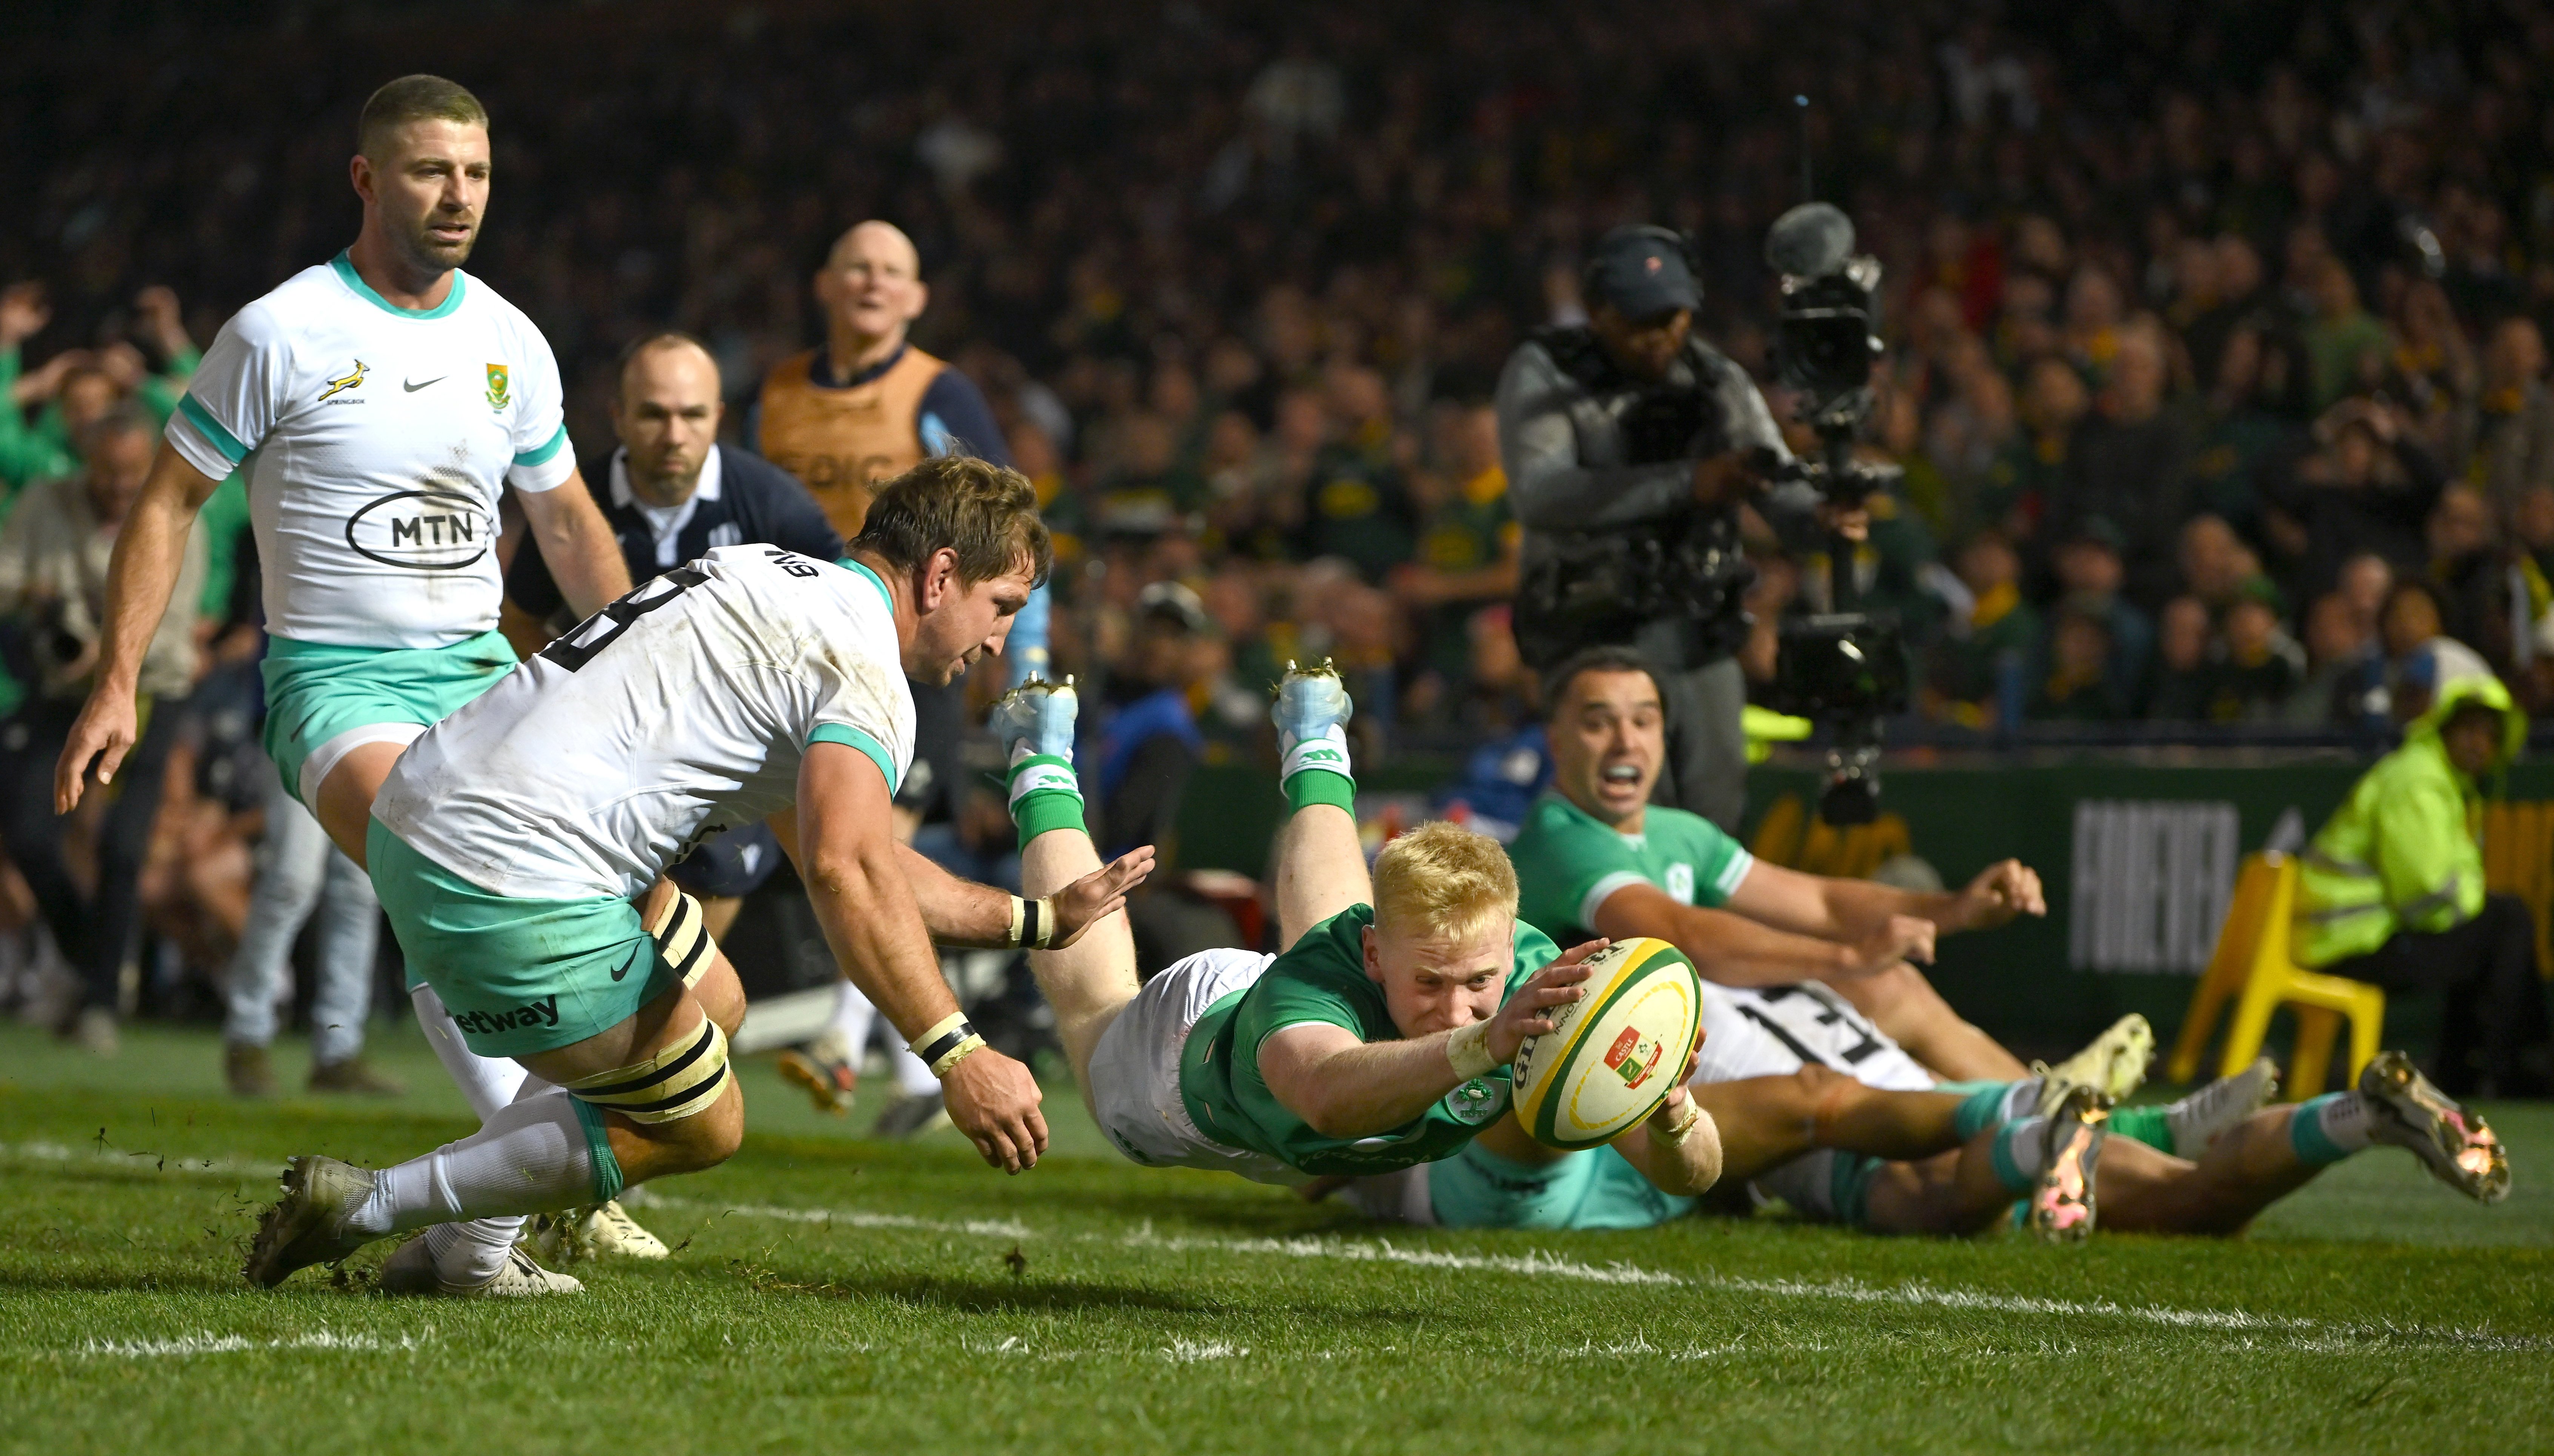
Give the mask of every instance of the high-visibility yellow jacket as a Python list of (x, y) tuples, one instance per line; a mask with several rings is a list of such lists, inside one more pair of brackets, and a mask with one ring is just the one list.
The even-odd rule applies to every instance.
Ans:
[(2503, 757), (2514, 756), (2524, 741), (2526, 722), (2497, 678), (2479, 675), (2442, 684), (2436, 704), (2409, 728), (2404, 743), (2373, 766), (2313, 840), (2303, 856), (2291, 936), (2292, 952), (2300, 965), (2319, 966), (2375, 950), (2401, 930), (2433, 932), (2449, 929), (2479, 913), (2487, 894), (2480, 837), (2481, 799), (2475, 782), (2451, 763), (2438, 730), (2461, 706), (2475, 701), (2499, 710), (2507, 727)]

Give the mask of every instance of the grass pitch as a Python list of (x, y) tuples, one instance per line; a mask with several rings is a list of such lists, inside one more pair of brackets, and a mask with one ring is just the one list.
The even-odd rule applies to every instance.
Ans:
[(742, 1156), (713, 1174), (668, 1182), (635, 1212), (680, 1250), (664, 1266), (578, 1267), (587, 1295), (522, 1305), (385, 1299), (365, 1288), (388, 1243), (360, 1255), (340, 1284), (310, 1272), (270, 1293), (241, 1283), (240, 1254), (285, 1155), (310, 1151), (387, 1164), (467, 1130), (458, 1098), (406, 1028), (380, 1050), (419, 1090), (393, 1103), (228, 1101), (210, 1036), (141, 1031), (114, 1063), (88, 1061), (17, 1028), (0, 1031), (0, 1449), (36, 1451), (1507, 1451), (2119, 1449), (2520, 1450), (2554, 1445), (2554, 1109), (2491, 1108), (2514, 1153), (2517, 1191), (2497, 1209), (2467, 1205), (2391, 1149), (2365, 1154), (2278, 1207), (2243, 1242), (2106, 1236), (2083, 1248), (1873, 1238), (1776, 1220), (1692, 1220), (1654, 1232), (1572, 1235), (1386, 1230), (1229, 1177), (1133, 1169), (1107, 1154), (1066, 1087), (1049, 1089), (1057, 1155), (1018, 1179), (987, 1173), (954, 1137), (880, 1146), (807, 1110), (758, 1060), (745, 1068), (754, 1131)]

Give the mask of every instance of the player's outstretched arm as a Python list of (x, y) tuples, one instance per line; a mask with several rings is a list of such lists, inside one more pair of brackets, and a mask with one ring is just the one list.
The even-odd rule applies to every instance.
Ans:
[[(1404, 1127), (1476, 1072), (1458, 1070), (1448, 1054), (1451, 1031), (1368, 1044), (1343, 1027), (1309, 1021), (1280, 1028), (1262, 1041), (1257, 1054), (1261, 1075), (1278, 1101), (1318, 1133), (1331, 1139), (1377, 1136)], [(1574, 949), (1537, 973), (1507, 999), (1488, 1025), (1486, 1049), (1493, 1067), (1511, 1063), (1525, 1040), (1554, 1030), (1548, 1010), (1581, 998), (1588, 973), (1581, 962), (1601, 942)]]
[[(1013, 897), (1006, 891), (957, 876), (909, 846), (899, 845), (899, 856), (933, 942), (946, 946), (1006, 949), (1020, 944)], [(1040, 902), (1038, 916), (1044, 928), (1037, 937), (1041, 948), (1060, 950), (1072, 946), (1099, 920), (1122, 908), (1127, 894), (1147, 878), (1157, 860), (1154, 846), (1144, 845), (1044, 895), (1029, 897)]]
[[(1959, 893), (1915, 893), (1870, 881), (1814, 875), (1757, 861), (1726, 901), (1727, 908), (1782, 930), (1842, 942), (1859, 942), (1883, 933), (1895, 918), (1921, 920), (1944, 932), (1992, 928), (2023, 914), (2045, 915), (2045, 901), (2037, 875), (2018, 860), (2009, 859), (1988, 867)], [(1912, 959), (1930, 960), (1930, 946)]]
[[(865, 753), (838, 742), (811, 743), (801, 765), (797, 800), (798, 845), (812, 905), (843, 970), (910, 1043), (962, 1023), (954, 996), (945, 982), (890, 829), (890, 800), (884, 776)], [(971, 1038), (974, 1047), (954, 1049), (954, 1060), (938, 1064), (950, 1116), (989, 1163), (1013, 1174), (1033, 1166), (1049, 1142), (1035, 1079), (1025, 1066)]]
[(541, 554), (571, 610), (581, 616), (590, 616), (632, 590), (628, 566), (609, 525), (579, 473), (572, 472), (558, 487), (545, 491), (516, 491)]
[(164, 440), (142, 493), (119, 532), (111, 558), (98, 670), (88, 699), (72, 728), (57, 768), (55, 810), (65, 814), (78, 803), (93, 762), (100, 784), (109, 782), (138, 737), (136, 687), (142, 660), (166, 611), (184, 558), (187, 537), (197, 513), (218, 485)]
[(1745, 987), (1793, 984), (1807, 980), (1841, 982), (1876, 974), (1912, 955), (1929, 959), (1934, 935), (1931, 923), (1911, 917), (1889, 917), (1877, 934), (1849, 944), (1779, 930), (1730, 912), (1681, 904), (1654, 885), (1634, 882), (1613, 891), (1598, 905), (1592, 929), (1617, 942), (1645, 936), (1666, 940), (1686, 953), (1704, 977), (1723, 985)]

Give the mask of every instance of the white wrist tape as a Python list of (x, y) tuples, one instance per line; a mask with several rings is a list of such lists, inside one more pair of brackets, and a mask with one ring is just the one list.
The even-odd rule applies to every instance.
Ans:
[(1683, 1143), (1702, 1119), (1702, 1113), (1698, 1103), (1688, 1094), (1683, 1105), (1682, 1116), (1676, 1119), (1672, 1125), (1663, 1129), (1652, 1129), (1652, 1139), (1674, 1146)]
[(929, 1065), (934, 1076), (943, 1076), (965, 1057), (987, 1045), (962, 1012), (950, 1015), (908, 1044), (908, 1049)]
[(1457, 1077), (1467, 1081), (1485, 1074), (1498, 1064), (1488, 1049), (1489, 1022), (1474, 1022), (1451, 1033), (1447, 1044), (1447, 1059)]

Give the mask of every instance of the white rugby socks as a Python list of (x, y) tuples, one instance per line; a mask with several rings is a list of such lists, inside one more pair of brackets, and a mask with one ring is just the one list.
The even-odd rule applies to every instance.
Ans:
[(513, 1059), (479, 1057), (468, 1049), (460, 1032), (432, 987), (421, 984), (410, 991), (411, 1003), (428, 1042), (474, 1111), (483, 1122), (515, 1101), (528, 1073)]
[[(840, 1050), (857, 1070), (866, 1052), (877, 1015), (874, 1006), (848, 978), (838, 982), (838, 997), (831, 1031), (842, 1040)], [(900, 1091), (908, 1095), (937, 1093), (941, 1085), (930, 1069), (901, 1040), (891, 1038), (886, 1052)]]
[(547, 1211), (594, 1200), (594, 1167), (585, 1128), (569, 1095), (553, 1087), (498, 1111), (478, 1133), (378, 1173), (373, 1193), (347, 1221), (355, 1229), (378, 1236), (457, 1220)]

